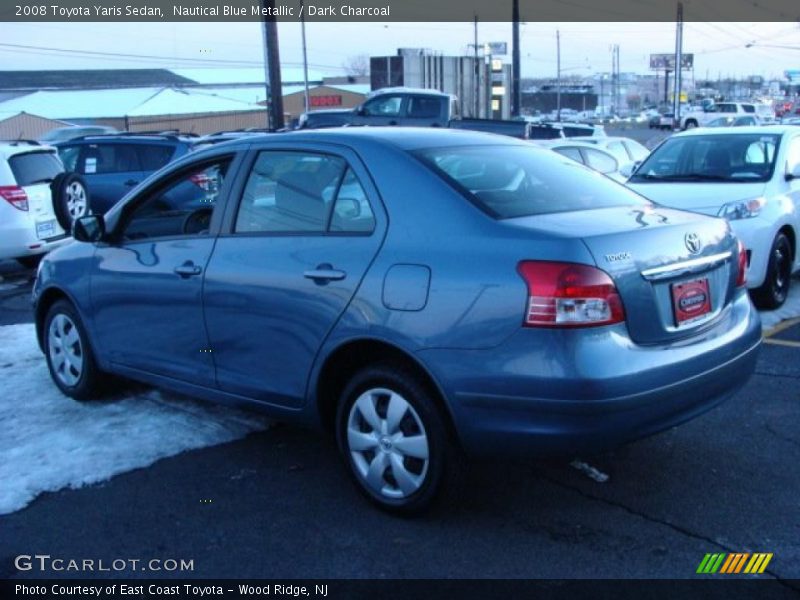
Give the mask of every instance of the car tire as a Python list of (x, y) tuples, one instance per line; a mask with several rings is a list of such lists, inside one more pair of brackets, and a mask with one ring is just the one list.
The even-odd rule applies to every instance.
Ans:
[(42, 333), (44, 350), (50, 375), (57, 386), (64, 394), (74, 399), (83, 401), (98, 398), (103, 394), (107, 380), (106, 376), (98, 367), (84, 326), (77, 312), (71, 303), (65, 300), (59, 300), (51, 306), (45, 319)]
[(84, 179), (75, 173), (62, 173), (55, 178), (51, 185), (54, 212), (60, 226), (67, 232), (71, 232), (74, 221), (84, 216), (91, 214), (91, 206), (88, 188)]
[(768, 310), (778, 309), (786, 301), (791, 283), (792, 265), (792, 249), (788, 237), (780, 231), (776, 236), (771, 247), (766, 276), (763, 285), (751, 291), (752, 299), (758, 308)]
[(361, 492), (383, 510), (402, 515), (418, 514), (440, 500), (455, 500), (463, 484), (467, 463), (448, 425), (447, 419), (428, 386), (412, 370), (390, 363), (383, 363), (365, 368), (355, 374), (343, 391), (337, 413), (337, 441), (350, 474)]

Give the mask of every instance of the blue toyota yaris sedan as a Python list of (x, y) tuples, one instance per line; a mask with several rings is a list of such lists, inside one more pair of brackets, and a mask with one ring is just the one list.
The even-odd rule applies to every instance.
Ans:
[(760, 343), (760, 321), (745, 292), (746, 253), (724, 220), (659, 207), (607, 178), (554, 153), (510, 138), (462, 131), (403, 128), (368, 128), (302, 132), (242, 139), (191, 154), (159, 171), (103, 216), (87, 216), (75, 223), (75, 242), (49, 254), (41, 264), (34, 290), (37, 333), (55, 384), (67, 395), (80, 400), (97, 395), (115, 374), (215, 401), (260, 408), (278, 419), (316, 425), (335, 434), (352, 477), (363, 492), (381, 507), (400, 512), (418, 511), (457, 486), (465, 456), (571, 454), (603, 450), (668, 428), (703, 413), (736, 392), (751, 377)]

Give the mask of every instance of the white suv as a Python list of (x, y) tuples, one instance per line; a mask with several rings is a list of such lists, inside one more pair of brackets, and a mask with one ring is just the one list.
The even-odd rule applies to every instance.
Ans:
[(709, 106), (701, 110), (695, 110), (681, 113), (680, 129), (685, 130), (700, 126), (705, 126), (711, 121), (721, 117), (734, 117), (748, 115), (757, 115), (756, 105), (752, 103), (728, 102), (720, 102)]
[(89, 197), (85, 183), (78, 175), (67, 173), (54, 148), (26, 141), (0, 142), (0, 259), (15, 259), (28, 268), (35, 266), (43, 254), (69, 240), (73, 220), (90, 213)]

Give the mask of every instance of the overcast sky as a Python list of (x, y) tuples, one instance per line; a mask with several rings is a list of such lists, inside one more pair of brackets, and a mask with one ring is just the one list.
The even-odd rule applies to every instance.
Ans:
[[(261, 31), (259, 23), (1, 23), (0, 28), (0, 69), (37, 69), (261, 66), (263, 58)], [(523, 77), (556, 75), (556, 29), (561, 33), (562, 69), (566, 75), (609, 71), (611, 67), (611, 44), (619, 44), (621, 71), (647, 73), (649, 53), (674, 52), (675, 23), (532, 23), (523, 24), (521, 38)], [(796, 23), (685, 23), (683, 51), (694, 53), (696, 78), (756, 75), (780, 78), (785, 69), (800, 68), (800, 24)], [(344, 74), (343, 65), (354, 55), (393, 55), (398, 47), (424, 47), (446, 54), (465, 54), (473, 40), (473, 23), (309, 23), (306, 27), (309, 67), (327, 74)], [(281, 61), (286, 66), (300, 66), (303, 56), (299, 23), (279, 23)], [(510, 23), (483, 23), (479, 25), (479, 43), (501, 41), (511, 42)], [(142, 54), (161, 58), (142, 58)], [(83, 54), (79, 51), (107, 54)], [(787, 46), (793, 49), (770, 47)]]

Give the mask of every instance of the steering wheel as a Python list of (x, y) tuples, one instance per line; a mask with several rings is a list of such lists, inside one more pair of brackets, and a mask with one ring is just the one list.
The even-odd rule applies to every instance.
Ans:
[(198, 234), (209, 231), (210, 223), (213, 212), (213, 208), (209, 207), (204, 207), (194, 211), (187, 215), (182, 224), (182, 232), (185, 234)]

